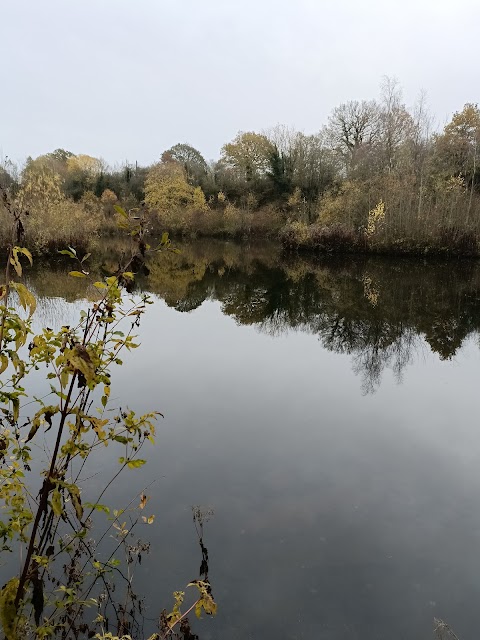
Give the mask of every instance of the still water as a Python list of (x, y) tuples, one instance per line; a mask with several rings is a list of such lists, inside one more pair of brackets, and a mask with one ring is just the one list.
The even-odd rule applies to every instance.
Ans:
[[(138, 280), (140, 288), (151, 293), (155, 302), (144, 317), (139, 332), (142, 346), (127, 356), (124, 367), (115, 373), (112, 401), (139, 411), (160, 410), (165, 417), (158, 426), (157, 445), (149, 451), (147, 467), (129, 472), (110, 494), (109, 502), (121, 506), (148, 485), (149, 508), (157, 519), (140, 533), (153, 545), (136, 578), (137, 591), (146, 595), (151, 619), (171, 603), (171, 593), (197, 576), (200, 556), (191, 513), (192, 504), (211, 508), (215, 514), (205, 526), (205, 540), (210, 556), (210, 578), (219, 609), (217, 617), (193, 624), (201, 639), (415, 639), (432, 637), (434, 617), (447, 621), (463, 639), (476, 637), (480, 586), (480, 353), (480, 263), (466, 261), (443, 263), (351, 257), (318, 261), (283, 257), (276, 246), (196, 241), (181, 247), (181, 255), (163, 254), (149, 262), (149, 273)], [(38, 321), (59, 325), (71, 322), (90, 294), (84, 282), (67, 278), (65, 267), (43, 268), (31, 275), (31, 285), (40, 297)], [(102, 456), (102, 474), (116, 469), (116, 455), (108, 449)], [(95, 268), (110, 266), (99, 258)], [(101, 475), (91, 480), (101, 486)]]

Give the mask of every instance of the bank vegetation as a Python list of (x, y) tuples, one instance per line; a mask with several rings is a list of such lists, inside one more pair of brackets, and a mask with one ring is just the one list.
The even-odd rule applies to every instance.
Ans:
[[(334, 109), (325, 125), (312, 136), (281, 125), (264, 132), (242, 132), (223, 146), (219, 160), (207, 162), (198, 150), (187, 144), (177, 144), (162, 153), (158, 162), (147, 167), (129, 163), (110, 168), (103, 160), (59, 149), (27, 161), (22, 169), (5, 159), (0, 169), (0, 184), (7, 188), (16, 205), (29, 212), (28, 243), (38, 254), (68, 243), (86, 247), (92, 237), (115, 234), (115, 205), (120, 205), (130, 212), (142, 207), (147, 213), (151, 230), (186, 236), (242, 237), (247, 236), (280, 237), (285, 247), (294, 250), (329, 251), (373, 251), (377, 252), (478, 254), (480, 235), (480, 110), (476, 104), (465, 104), (440, 131), (435, 128), (422, 95), (411, 109), (403, 101), (401, 89), (396, 81), (385, 77), (378, 100), (349, 101)], [(4, 214), (0, 209), (0, 244), (8, 244)]]

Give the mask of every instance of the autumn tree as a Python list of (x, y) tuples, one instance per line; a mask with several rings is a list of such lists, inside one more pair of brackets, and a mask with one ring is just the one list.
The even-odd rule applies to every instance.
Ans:
[(67, 172), (65, 178), (65, 193), (76, 201), (80, 200), (84, 193), (88, 191), (94, 192), (97, 180), (104, 170), (106, 165), (102, 160), (85, 154), (71, 155), (66, 162)]
[(479, 152), (480, 148), (480, 110), (476, 104), (467, 103), (461, 111), (455, 113), (452, 119), (445, 127), (442, 134), (435, 138), (435, 153), (438, 167), (450, 175), (461, 175), (468, 184), (480, 184)]
[(184, 207), (192, 204), (194, 189), (187, 181), (185, 170), (178, 162), (172, 161), (158, 163), (152, 166), (147, 175), (145, 183), (145, 202), (151, 208), (163, 213), (168, 213), (180, 207)]
[(85, 154), (80, 154), (78, 155), (72, 155), (66, 160), (67, 167), (69, 172), (83, 172), (92, 176), (96, 176), (100, 174), (104, 168), (105, 164), (102, 160)]
[(62, 177), (46, 164), (27, 161), (27, 164), (23, 172), (21, 186), (18, 194), (17, 199), (23, 209), (37, 211), (48, 210), (51, 205), (55, 205), (61, 202), (65, 197), (62, 190)]
[(15, 204), (21, 209), (29, 211), (30, 215), (27, 230), (27, 239), (30, 239), (32, 248), (38, 251), (43, 251), (47, 247), (74, 243), (80, 238), (90, 237), (97, 232), (99, 221), (96, 211), (87, 210), (82, 204), (73, 202), (64, 192), (64, 180), (61, 175), (55, 172), (47, 163), (32, 161), (27, 163), (23, 172), (20, 187), (16, 196)]
[(267, 173), (270, 167), (270, 158), (273, 148), (271, 143), (265, 135), (249, 132), (240, 132), (232, 142), (225, 144), (222, 150), (220, 161), (217, 165), (216, 170), (219, 177), (235, 195), (244, 195), (249, 192), (260, 194), (265, 186)]
[[(96, 181), (105, 169), (105, 163), (101, 160), (85, 154), (76, 155), (69, 151), (62, 149), (56, 149), (55, 151), (41, 155), (34, 159), (30, 158), (27, 160), (24, 172), (26, 174), (30, 171), (37, 173), (43, 169), (60, 177), (63, 191), (67, 197), (72, 198), (78, 202), (86, 191), (95, 191)], [(96, 195), (101, 195), (102, 190)]]
[(61, 148), (58, 148), (52, 152), (48, 153), (43, 157), (57, 163), (57, 167), (62, 165), (66, 165), (69, 159), (75, 155), (72, 152)]
[(175, 145), (163, 153), (162, 160), (167, 161), (172, 160), (177, 162), (183, 167), (188, 182), (193, 186), (203, 186), (208, 174), (208, 165), (201, 153), (193, 147), (185, 143), (181, 143)]
[(74, 155), (72, 152), (61, 149), (56, 149), (55, 151), (40, 155), (34, 159), (30, 157), (27, 160), (23, 172), (23, 178), (31, 171), (36, 173), (44, 169), (59, 176), (64, 182), (68, 172), (67, 160)]

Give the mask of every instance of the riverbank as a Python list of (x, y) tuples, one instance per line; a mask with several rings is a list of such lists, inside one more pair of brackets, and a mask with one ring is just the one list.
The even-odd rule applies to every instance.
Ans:
[(380, 232), (373, 238), (362, 230), (355, 232), (341, 226), (326, 227), (319, 224), (306, 225), (301, 223), (287, 223), (279, 234), (279, 238), (285, 251), (313, 254), (338, 253), (351, 253), (401, 256), (399, 255), (426, 257), (424, 256), (458, 257), (471, 258), (480, 256), (480, 238), (476, 233), (462, 231), (454, 227), (443, 227), (436, 232), (420, 237), (406, 236), (395, 238), (389, 237)]
[[(172, 206), (167, 212), (148, 208), (142, 204), (129, 208), (110, 203), (106, 204), (92, 194), (78, 202), (63, 197), (50, 202), (39, 201), (23, 215), (24, 233), (23, 244), (36, 256), (47, 256), (69, 245), (87, 253), (94, 246), (121, 238), (119, 208), (132, 217), (143, 217), (151, 237), (159, 237), (166, 231), (175, 239), (207, 238), (257, 241), (272, 240), (279, 241), (285, 251), (315, 254), (352, 253), (393, 255), (475, 257), (480, 256), (480, 203), (476, 197), (471, 204), (466, 194), (448, 203), (432, 200), (420, 209), (407, 200), (401, 206), (385, 193), (366, 194), (362, 192), (363, 205), (344, 200), (341, 192), (327, 203), (325, 198), (313, 211), (301, 204), (285, 206), (269, 204), (253, 208), (220, 201), (198, 208), (190, 206)], [(5, 249), (11, 241), (11, 216), (5, 207), (0, 207), (0, 249)], [(378, 198), (377, 204), (370, 209), (367, 201), (373, 202)], [(339, 210), (333, 212), (331, 206)]]

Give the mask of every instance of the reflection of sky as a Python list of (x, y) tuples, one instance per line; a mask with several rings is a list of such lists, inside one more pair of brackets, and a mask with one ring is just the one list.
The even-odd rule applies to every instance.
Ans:
[(70, 303), (59, 297), (37, 297), (37, 308), (34, 317), (34, 330), (38, 331), (41, 327), (49, 327), (56, 330), (60, 329), (62, 325), (67, 325), (74, 326), (79, 320), (80, 311), (85, 307), (85, 301), (78, 301), (74, 303)]
[[(480, 595), (480, 550), (478, 393), (479, 365), (477, 346), (468, 341), (453, 361), (441, 362), (426, 346), (407, 370), (400, 386), (388, 370), (376, 394), (363, 397), (358, 378), (352, 370), (351, 356), (327, 352), (315, 336), (297, 332), (272, 337), (221, 314), (218, 302), (207, 302), (191, 313), (178, 313), (159, 301), (146, 312), (141, 329), (143, 346), (125, 357), (125, 366), (114, 374), (112, 401), (141, 411), (158, 410), (166, 415), (158, 426), (157, 446), (148, 453), (149, 463), (142, 471), (129, 471), (110, 494), (109, 504), (120, 507), (151, 481), (149, 510), (157, 515), (155, 524), (139, 532), (153, 542), (151, 556), (138, 575), (137, 590), (147, 593), (152, 618), (170, 602), (169, 594), (196, 576), (200, 560), (190, 513), (192, 503), (212, 506), (216, 516), (205, 526), (212, 581), (219, 608), (217, 619), (202, 621), (203, 638), (379, 638), (417, 638), (430, 636), (433, 616), (446, 619), (462, 637), (474, 637), (477, 605)], [(100, 451), (90, 488), (99, 488), (117, 467), (119, 452), (110, 448)], [(76, 315), (79, 306), (65, 304), (66, 324)]]
[(480, 586), (476, 584), (480, 528), (477, 501), (480, 479), (478, 468), (477, 402), (478, 358), (476, 346), (468, 343), (453, 362), (441, 362), (425, 348), (421, 359), (410, 367), (401, 386), (387, 373), (376, 395), (363, 397), (349, 357), (325, 351), (315, 337), (297, 332), (274, 339), (221, 315), (218, 303), (207, 303), (191, 314), (178, 314), (159, 302), (143, 322), (144, 348), (132, 356), (117, 386), (120, 396), (130, 396), (126, 385), (134, 385), (135, 404), (146, 409), (157, 408), (166, 414), (146, 477), (158, 476), (153, 507), (158, 515), (159, 554), (152, 556), (146, 585), (160, 575), (165, 593), (180, 586), (181, 576), (196, 569), (197, 555), (187, 507), (196, 503), (211, 505), (217, 513), (206, 529), (211, 559), (211, 575), (220, 607), (219, 619), (208, 625), (213, 637), (311, 637), (342, 638), (429, 637), (433, 616), (445, 618), (460, 631), (472, 631)]

